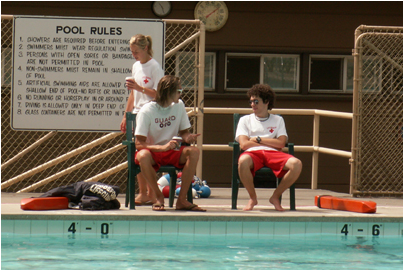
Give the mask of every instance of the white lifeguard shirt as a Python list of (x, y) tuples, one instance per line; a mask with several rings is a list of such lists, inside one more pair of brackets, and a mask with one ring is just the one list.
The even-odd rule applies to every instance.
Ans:
[(180, 99), (178, 103), (173, 103), (168, 107), (164, 108), (160, 106), (154, 101), (149, 102), (142, 107), (136, 117), (136, 124), (135, 135), (138, 135), (147, 137), (146, 143), (153, 145), (163, 145), (167, 143), (175, 136), (177, 136), (179, 131), (189, 129), (191, 125), (188, 117), (186, 111), (183, 101)]
[[(262, 138), (277, 138), (281, 136), (288, 136), (287, 134), (284, 120), (281, 116), (277, 115), (270, 114), (268, 119), (264, 121), (258, 119), (254, 114), (249, 114), (251, 115), (246, 115), (240, 118), (236, 131), (235, 140), (238, 141), (240, 135), (244, 135), (250, 138), (258, 136)], [(272, 150), (279, 151), (276, 149), (268, 146), (262, 145), (250, 148), (244, 151), (267, 150)]]
[[(164, 73), (160, 65), (156, 60), (152, 58), (146, 64), (141, 64), (140, 61), (136, 61), (133, 65), (132, 70), (132, 75), (135, 81), (139, 86), (151, 89), (157, 90), (158, 84), (161, 79), (164, 75)], [(134, 90), (134, 105), (132, 113), (138, 113), (141, 107), (145, 104), (152, 100), (153, 98), (141, 92)]]

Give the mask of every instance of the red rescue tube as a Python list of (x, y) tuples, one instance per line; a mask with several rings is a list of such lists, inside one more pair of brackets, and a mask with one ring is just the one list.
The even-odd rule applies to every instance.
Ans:
[(372, 201), (366, 201), (350, 199), (339, 198), (328, 195), (319, 195), (315, 197), (315, 205), (322, 208), (347, 211), (363, 213), (376, 213), (376, 203)]
[(68, 204), (69, 202), (67, 197), (44, 197), (42, 198), (26, 198), (21, 200), (21, 209), (26, 210), (51, 210), (64, 209), (68, 209)]

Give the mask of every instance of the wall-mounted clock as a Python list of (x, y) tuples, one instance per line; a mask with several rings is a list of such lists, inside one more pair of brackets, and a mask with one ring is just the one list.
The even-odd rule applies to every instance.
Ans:
[(199, 19), (203, 22), (205, 26), (207, 31), (216, 31), (222, 28), (225, 24), (228, 18), (228, 9), (226, 5), (223, 1), (200, 1), (196, 6), (194, 11), (194, 15), (195, 19)]
[(170, 13), (172, 9), (172, 5), (170, 1), (154, 1), (152, 4), (152, 10), (155, 15), (159, 17), (164, 17), (170, 14)]

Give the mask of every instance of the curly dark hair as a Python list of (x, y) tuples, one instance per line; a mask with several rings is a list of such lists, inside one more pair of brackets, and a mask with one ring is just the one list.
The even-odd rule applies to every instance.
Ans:
[(247, 95), (250, 99), (251, 96), (259, 97), (263, 100), (263, 104), (269, 102), (268, 106), (268, 110), (271, 110), (274, 106), (275, 100), (276, 98), (275, 93), (271, 87), (269, 85), (265, 84), (255, 84), (248, 90)]

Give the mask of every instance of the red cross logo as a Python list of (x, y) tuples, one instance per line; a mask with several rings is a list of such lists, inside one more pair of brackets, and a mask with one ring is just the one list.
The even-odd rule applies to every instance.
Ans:
[(149, 82), (147, 78), (145, 78), (144, 83), (147, 84)]
[(270, 129), (269, 132), (272, 133), (275, 131), (273, 130), (277, 127), (267, 127), (267, 129)]

